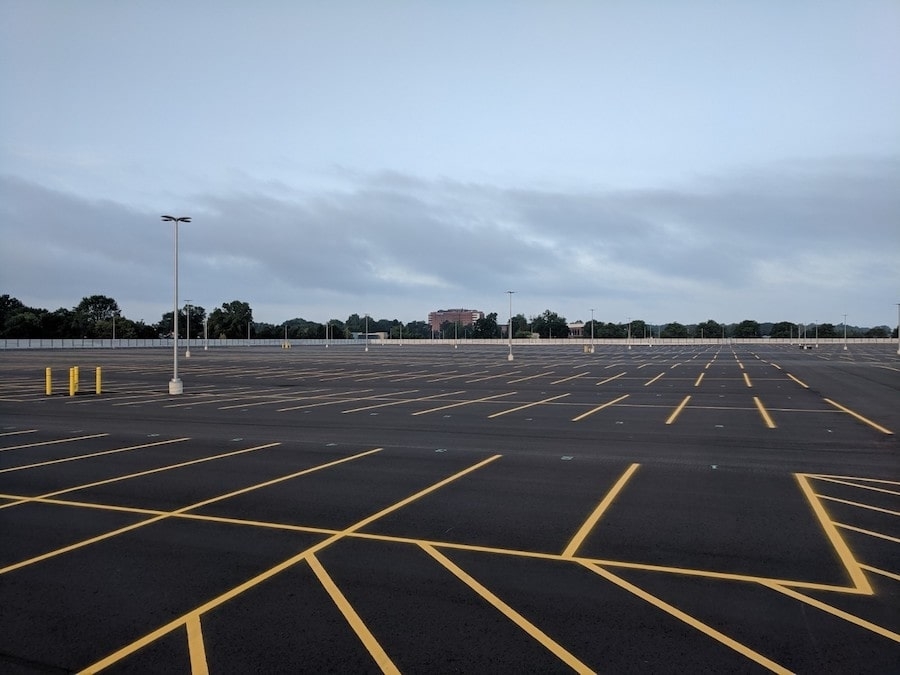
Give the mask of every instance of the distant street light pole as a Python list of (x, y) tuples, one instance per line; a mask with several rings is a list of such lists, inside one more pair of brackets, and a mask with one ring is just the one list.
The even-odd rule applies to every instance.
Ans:
[(516, 292), (508, 289), (507, 293), (509, 297), (509, 311), (508, 334), (508, 342), (509, 348), (508, 357), (508, 361), (513, 361), (514, 359), (512, 349), (512, 325), (511, 321), (512, 317), (511, 310), (511, 304), (512, 294)]
[(843, 350), (847, 351), (847, 314), (844, 314), (843, 327), (843, 331), (844, 335), (843, 340), (844, 344), (843, 346)]
[(365, 316), (365, 351), (368, 352), (369, 348), (368, 346), (369, 342), (369, 335), (368, 322), (369, 316), (367, 313)]
[(190, 358), (190, 319), (191, 299), (185, 299), (186, 307), (186, 349), (185, 358)]
[(183, 384), (178, 375), (178, 225), (180, 222), (187, 223), (191, 223), (191, 217), (175, 217), (168, 215), (161, 216), (162, 222), (174, 222), (174, 292), (173, 315), (173, 377), (169, 384), (169, 395), (179, 395), (183, 393)]
[(628, 347), (627, 347), (630, 351), (631, 347), (631, 337), (632, 321), (630, 317), (628, 319), (628, 326), (627, 341)]
[(590, 311), (591, 311), (591, 334), (590, 353), (594, 353), (594, 311), (593, 307)]
[(204, 326), (204, 351), (208, 350), (208, 316), (204, 316), (203, 322)]
[(898, 311), (898, 347), (897, 352), (899, 356), (900, 354), (900, 303), (897, 303)]

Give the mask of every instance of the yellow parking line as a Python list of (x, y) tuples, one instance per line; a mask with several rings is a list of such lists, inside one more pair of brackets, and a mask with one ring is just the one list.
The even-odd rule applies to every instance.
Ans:
[(13, 431), (0, 433), (0, 437), (25, 434), (34, 433), (38, 431), (37, 429), (27, 429), (29, 430)]
[(0, 469), (0, 473), (3, 473), (40, 467), (55, 464), (85, 459), (93, 457), (120, 453), (133, 450), (146, 448), (189, 440), (187, 436), (168, 440), (136, 445), (127, 447), (78, 455), (24, 465), (11, 467)]
[(556, 371), (548, 371), (534, 375), (507, 381), (507, 384), (511, 384), (538, 378), (551, 375)]
[(591, 514), (585, 521), (567, 545), (562, 554), (562, 558), (572, 558), (585, 539), (640, 465), (634, 462), (620, 477)]
[(625, 375), (627, 371), (623, 371), (617, 375), (609, 377), (600, 381), (596, 383), (596, 387), (601, 385), (617, 379)]
[(582, 562), (585, 567), (625, 590), (667, 613), (706, 635), (753, 661), (776, 673), (790, 674), (791, 671), (752, 649), (657, 597), (621, 578), (598, 565)]
[(894, 537), (880, 533), (846, 524), (836, 522), (835, 525), (840, 528), (849, 530), (872, 537), (881, 539), (895, 543), (900, 543), (900, 538)]
[(700, 384), (704, 377), (705, 373), (701, 372), (695, 382), (693, 386), (698, 388)]
[(855, 412), (828, 398), (824, 398), (823, 400), (842, 411), (852, 416), (862, 422), (888, 435), (893, 435), (893, 432), (885, 428)]
[(804, 388), (809, 389), (808, 385), (803, 382), (791, 374), (790, 373), (786, 373), (789, 378), (793, 380)]
[(860, 568), (858, 562), (850, 549), (841, 536), (823, 505), (816, 495), (805, 474), (797, 473), (795, 476), (814, 513), (818, 519), (836, 554), (837, 554), (849, 575), (854, 586), (867, 595), (871, 595), (873, 591), (865, 575)]
[(663, 372), (642, 385), (647, 386), (655, 382), (661, 378), (665, 373)]
[(765, 423), (768, 428), (773, 429), (777, 427), (758, 397), (754, 396), (753, 399), (756, 406)]
[(605, 408), (613, 405), (629, 397), (629, 394), (626, 394), (606, 403), (600, 405), (584, 413), (575, 417), (570, 421), (576, 422), (581, 420)]
[(542, 400), (526, 404), (502, 411), (489, 415), (488, 419), (494, 418), (514, 412), (529, 408), (535, 406), (543, 404), (569, 396), (570, 392), (565, 394), (559, 395)]
[[(465, 393), (465, 389), (453, 392), (444, 392), (437, 394), (409, 399), (396, 400), (342, 411), (342, 414), (354, 413), (379, 408), (386, 407), (408, 403), (418, 402), (446, 396), (452, 396)], [(420, 390), (411, 390), (406, 392), (401, 392), (391, 395), (397, 395), (409, 393), (414, 393)]]
[(197, 613), (189, 617), (186, 622), (187, 633), (192, 675), (208, 675), (209, 671), (208, 666), (203, 639), (200, 617)]
[(511, 621), (567, 665), (578, 673), (594, 673), (594, 671), (541, 630), (462, 569), (434, 548), (422, 543), (420, 547), (439, 563), (493, 606)]
[(745, 371), (743, 375), (744, 380), (748, 388), (752, 388), (752, 385), (748, 375)]
[(416, 412), (411, 415), (416, 416), (435, 412), (456, 407), (482, 402), (513, 395), (518, 392), (507, 392), (509, 393), (500, 394), (467, 401), (459, 402), (439, 407)]
[(553, 381), (549, 384), (558, 384), (579, 378), (588, 375), (590, 371), (585, 371), (575, 375), (561, 379)]
[(105, 437), (109, 435), (108, 433), (99, 433), (90, 435), (45, 441), (0, 448), (0, 452), (12, 450), (24, 449), (71, 442), (82, 440), (86, 440)]
[(687, 395), (679, 405), (673, 412), (666, 421), (665, 424), (668, 425), (672, 424), (677, 418), (680, 414), (689, 401), (691, 397), (690, 395)]
[(307, 556), (306, 561), (320, 582), (351, 627), (383, 673), (395, 673), (399, 675), (400, 671), (393, 662), (369, 629), (324, 568), (314, 554)]

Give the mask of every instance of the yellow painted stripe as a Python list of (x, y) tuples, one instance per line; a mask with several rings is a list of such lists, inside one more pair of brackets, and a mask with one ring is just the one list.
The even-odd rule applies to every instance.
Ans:
[(668, 425), (672, 424), (677, 418), (690, 400), (691, 396), (687, 395), (679, 405), (672, 413), (666, 421), (665, 424)]
[(535, 406), (547, 403), (569, 396), (571, 394), (567, 393), (551, 397), (543, 400), (530, 403), (509, 409), (492, 414), (488, 416), (488, 419), (494, 418), (514, 412), (529, 408)]
[(537, 378), (551, 375), (556, 371), (548, 371), (534, 375), (515, 379), (507, 381), (507, 384), (512, 384)]
[(550, 384), (558, 384), (579, 378), (583, 377), (589, 374), (589, 371), (585, 371), (575, 375), (557, 380), (550, 382)]
[(101, 434), (96, 434), (53, 440), (0, 448), (0, 452), (38, 447), (73, 442), (82, 440), (86, 440), (110, 436), (106, 433), (99, 433)]
[(521, 629), (567, 665), (578, 673), (594, 673), (594, 671), (536, 626), (458, 566), (434, 548), (428, 545), (421, 545), (422, 549), (494, 607)]
[(817, 494), (817, 497), (824, 500), (837, 502), (859, 508), (884, 513), (888, 515), (900, 517), (900, 511), (892, 510), (858, 502), (830, 496)]
[(873, 594), (872, 589), (858, 562), (833, 523), (824, 506), (818, 498), (812, 488), (806, 475), (798, 472), (795, 476), (814, 513), (819, 521), (832, 546), (842, 562), (854, 586), (867, 594)]
[(864, 570), (890, 578), (896, 581), (900, 581), (900, 574), (896, 574), (888, 571), (876, 568), (866, 565), (860, 565)]
[(27, 434), (34, 433), (38, 431), (37, 429), (27, 429), (29, 430), (13, 431), (0, 433), (0, 437), (4, 437), (9, 436)]
[(701, 372), (695, 382), (693, 386), (698, 388), (700, 384), (704, 377), (705, 373)]
[[(387, 407), (408, 403), (414, 403), (441, 397), (458, 395), (464, 393), (465, 390), (450, 392), (444, 392), (428, 396), (419, 397), (408, 399), (396, 400), (340, 411), (345, 414), (360, 412), (378, 408)], [(391, 395), (400, 395), (408, 393), (414, 393), (419, 390), (412, 390), (408, 392), (400, 392)]]
[(412, 416), (422, 415), (471, 404), (483, 402), (516, 394), (518, 392), (507, 392), (509, 393), (500, 394), (467, 401), (460, 402), (412, 413)]
[(836, 522), (835, 526), (872, 537), (881, 539), (895, 543), (900, 543), (900, 538), (894, 537), (880, 533), (864, 529), (850, 525)]
[(885, 428), (855, 412), (828, 398), (823, 398), (826, 402), (859, 420), (860, 421), (888, 435), (893, 435), (893, 432)]
[(876, 479), (866, 479), (854, 477), (847, 477), (849, 480), (842, 480), (836, 477), (832, 477), (824, 475), (818, 475), (810, 476), (820, 481), (844, 485), (863, 490), (873, 491), (892, 495), (896, 496), (900, 496), (900, 491), (890, 490), (869, 485), (861, 484), (854, 481), (866, 481), (894, 485), (900, 485), (897, 481), (882, 480)]
[(0, 469), (0, 473), (3, 473), (28, 469), (61, 463), (85, 459), (93, 457), (108, 455), (167, 444), (182, 442), (190, 439), (186, 437), (131, 446), (81, 455), (67, 457), (30, 464)]
[(606, 403), (600, 405), (584, 413), (573, 418), (572, 421), (575, 422), (579, 421), (593, 414), (598, 411), (615, 404), (629, 397), (629, 393), (619, 397)]
[(789, 588), (775, 584), (765, 584), (770, 588), (844, 620), (896, 642), (900, 642), (900, 634), (868, 621)]
[(748, 375), (745, 371), (743, 375), (744, 380), (748, 388), (752, 388), (752, 385)]
[(791, 671), (747, 646), (739, 642), (688, 614), (603, 568), (594, 564), (582, 563), (585, 567), (625, 590), (667, 613), (749, 659), (776, 673), (788, 675)]
[(794, 381), (800, 385), (804, 388), (809, 389), (808, 385), (803, 382), (791, 374), (787, 372), (787, 376)]
[(771, 429), (776, 428), (776, 425), (758, 397), (754, 396), (753, 399), (756, 406), (767, 427)]
[(616, 375), (609, 377), (600, 381), (596, 383), (596, 387), (601, 385), (617, 379), (625, 375), (627, 371), (624, 371)]
[(399, 670), (352, 606), (314, 555), (308, 555), (306, 560), (312, 570), (333, 601), (383, 673), (393, 673), (399, 675)]
[(665, 373), (663, 372), (661, 373), (644, 384), (643, 386), (647, 386), (655, 382), (661, 378)]
[(192, 675), (208, 675), (209, 671), (206, 656), (199, 614), (194, 614), (188, 617), (186, 623)]
[(569, 558), (573, 557), (578, 549), (608, 508), (613, 502), (640, 465), (634, 462), (620, 477), (591, 514), (582, 525), (566, 547), (562, 554), (563, 558)]

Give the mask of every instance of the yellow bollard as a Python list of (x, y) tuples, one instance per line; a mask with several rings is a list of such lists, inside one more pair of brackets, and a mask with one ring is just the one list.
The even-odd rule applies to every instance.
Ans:
[(76, 393), (78, 393), (80, 389), (80, 367), (75, 365), (74, 370), (74, 388)]
[(97, 395), (101, 395), (102, 368), (98, 366), (95, 373), (95, 390)]
[(75, 368), (70, 366), (69, 373), (69, 396), (74, 396), (76, 391), (75, 382)]
[(50, 367), (46, 367), (45, 370), (45, 392), (47, 396), (52, 395), (52, 371)]

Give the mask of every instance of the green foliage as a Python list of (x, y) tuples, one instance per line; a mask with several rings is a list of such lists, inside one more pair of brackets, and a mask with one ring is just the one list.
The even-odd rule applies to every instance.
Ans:
[(738, 324), (734, 332), (734, 337), (743, 338), (749, 338), (760, 337), (760, 327), (758, 322), (747, 319)]
[(473, 337), (481, 339), (496, 338), (500, 338), (500, 329), (497, 320), (497, 312), (486, 314), (483, 318), (477, 320), (474, 325)]
[(548, 309), (532, 320), (532, 332), (536, 333), (542, 338), (567, 338), (569, 335), (569, 329), (565, 318)]

